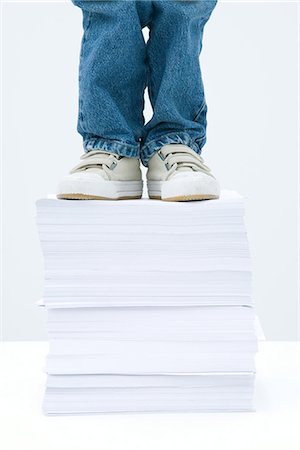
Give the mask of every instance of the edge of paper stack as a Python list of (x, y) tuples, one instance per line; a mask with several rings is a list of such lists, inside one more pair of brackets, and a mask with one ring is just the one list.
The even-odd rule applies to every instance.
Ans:
[(251, 259), (244, 220), (245, 200), (233, 191), (223, 191), (219, 200), (182, 203), (171, 203), (152, 200), (114, 201), (66, 201), (50, 198), (37, 200), (37, 225), (43, 253), (45, 274), (43, 298), (38, 304), (46, 309), (49, 347), (46, 363), (47, 383), (43, 404), (44, 414), (81, 414), (135, 412), (207, 412), (254, 411), (253, 400), (258, 323), (253, 305)]

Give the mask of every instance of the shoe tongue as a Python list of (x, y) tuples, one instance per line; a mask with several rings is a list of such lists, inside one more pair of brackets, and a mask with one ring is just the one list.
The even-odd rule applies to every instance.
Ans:
[(108, 179), (108, 177), (105, 171), (99, 167), (90, 167), (85, 169), (85, 172), (91, 173), (95, 173), (99, 175), (101, 175), (102, 178), (107, 179)]

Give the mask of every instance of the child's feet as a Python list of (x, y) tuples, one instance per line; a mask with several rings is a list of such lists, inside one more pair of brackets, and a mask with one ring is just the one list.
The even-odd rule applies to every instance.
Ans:
[(62, 199), (72, 199), (79, 200), (83, 199), (98, 200), (109, 200), (132, 199), (141, 198), (143, 185), (140, 164), (138, 159), (124, 157), (104, 151), (92, 151), (85, 154), (81, 157), (81, 162), (71, 171), (69, 175), (63, 178), (59, 184), (57, 191), (57, 198)]
[(219, 184), (203, 161), (202, 157), (185, 145), (177, 144), (170, 144), (163, 147), (156, 153), (152, 157), (149, 161), (147, 174), (148, 186), (148, 193), (150, 198), (168, 201), (181, 201), (202, 200), (215, 199), (219, 198), (220, 192)]

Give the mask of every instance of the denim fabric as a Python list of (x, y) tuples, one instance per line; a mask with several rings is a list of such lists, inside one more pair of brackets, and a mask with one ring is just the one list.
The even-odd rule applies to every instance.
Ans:
[[(200, 154), (206, 139), (206, 117), (207, 109), (199, 62), (204, 27), (218, 0), (157, 0), (138, 0), (82, 1), (72, 0), (74, 4), (82, 8), (84, 33), (81, 48), (79, 78), (79, 106), (78, 131), (83, 137), (85, 151), (102, 149), (129, 157), (140, 158), (146, 167), (151, 156), (164, 145), (170, 143), (181, 143), (187, 145)], [(147, 86), (153, 110), (153, 117), (146, 125), (143, 116), (144, 102), (144, 91)], [(150, 31), (149, 42), (145, 43), (142, 32), (143, 27), (148, 27)]]

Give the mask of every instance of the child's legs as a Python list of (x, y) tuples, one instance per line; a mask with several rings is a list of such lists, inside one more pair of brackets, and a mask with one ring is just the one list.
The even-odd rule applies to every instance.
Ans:
[(202, 44), (203, 28), (216, 4), (216, 0), (208, 1), (195, 1), (159, 0), (153, 2), (153, 13), (150, 28), (150, 37), (147, 48), (147, 53), (149, 65), (149, 93), (154, 112), (153, 118), (144, 129), (144, 144), (142, 150), (142, 159), (145, 165), (151, 156), (164, 145), (170, 143), (181, 143), (189, 146), (199, 154), (206, 140), (206, 106), (199, 62), (199, 56)]
[(141, 29), (141, 25), (136, 3), (132, 0), (122, 1), (79, 1), (73, 0), (74, 4), (81, 7), (83, 11), (84, 36), (82, 42), (80, 69), (80, 84), (79, 107), (78, 130), (83, 137), (85, 150), (102, 149), (119, 154), (123, 156), (139, 157), (140, 143), (144, 122), (143, 114), (144, 98), (144, 90), (146, 83), (146, 68), (145, 64), (146, 48)]

